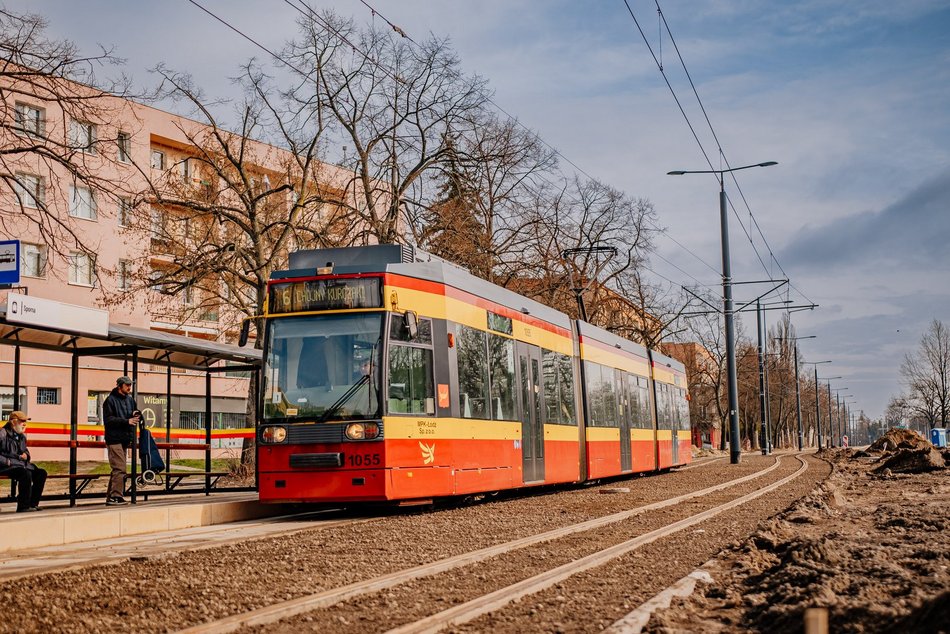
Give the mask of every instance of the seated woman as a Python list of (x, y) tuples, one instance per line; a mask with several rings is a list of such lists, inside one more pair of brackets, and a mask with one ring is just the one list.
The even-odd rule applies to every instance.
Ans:
[(18, 486), (17, 512), (39, 511), (38, 505), (47, 479), (47, 472), (32, 463), (25, 434), (26, 421), (31, 419), (22, 411), (12, 411), (8, 422), (0, 431), (0, 475), (8, 475)]

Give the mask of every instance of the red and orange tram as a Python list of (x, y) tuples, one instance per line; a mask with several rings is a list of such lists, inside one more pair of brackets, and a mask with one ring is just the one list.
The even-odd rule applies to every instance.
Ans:
[(293, 252), (289, 270), (273, 273), (269, 285), (264, 338), (264, 364), (257, 438), (260, 500), (270, 502), (411, 502), (539, 485), (566, 483), (664, 469), (690, 462), (690, 433), (683, 364), (472, 275), (403, 244)]

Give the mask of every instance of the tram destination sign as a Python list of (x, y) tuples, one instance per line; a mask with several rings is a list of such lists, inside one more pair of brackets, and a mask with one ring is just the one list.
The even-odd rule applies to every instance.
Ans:
[(380, 277), (371, 278), (345, 278), (327, 279), (271, 284), (269, 296), (269, 313), (304, 312), (326, 310), (340, 310), (366, 308), (379, 308), (383, 306)]

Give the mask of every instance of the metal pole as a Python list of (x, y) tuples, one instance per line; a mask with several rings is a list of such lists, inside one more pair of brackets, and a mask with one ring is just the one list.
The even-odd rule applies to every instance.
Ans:
[(840, 393), (836, 393), (836, 408), (835, 413), (837, 424), (836, 428), (838, 436), (836, 446), (843, 447), (843, 421), (841, 413)]
[(829, 442), (828, 444), (829, 448), (834, 447), (834, 442), (833, 419), (831, 399), (831, 394), (830, 379), (827, 383), (828, 387), (828, 422)]
[(735, 337), (731, 275), (726, 197), (724, 190), (724, 175), (720, 172), (720, 211), (723, 279), (723, 307), (726, 335), (728, 398), (730, 429), (730, 464), (739, 464), (741, 457), (741, 452), (738, 413), (738, 394), (736, 360)]
[(13, 410), (21, 410), (20, 395), (20, 377), (21, 355), (21, 349), (19, 345), (16, 345), (14, 349), (14, 378), (13, 401)]
[(761, 425), (760, 432), (761, 455), (767, 455), (768, 451), (766, 430), (767, 422), (765, 384), (765, 378), (762, 323), (763, 319), (761, 306), (761, 302), (757, 300), (756, 305), (757, 333), (758, 366), (759, 374), (759, 394)]
[[(137, 504), (137, 482), (136, 484), (138, 466), (137, 457), (137, 437), (138, 429), (136, 425), (132, 431), (131, 454), (131, 504)], [(137, 406), (138, 404), (138, 348), (135, 348), (132, 353), (132, 371), (133, 389), (132, 396)], [(140, 424), (145, 424), (143, 423), (140, 418)]]
[(817, 443), (817, 447), (820, 452), (822, 449), (821, 427), (820, 414), (820, 385), (818, 379), (817, 363), (815, 366), (815, 376), (816, 394), (815, 401), (816, 421)]
[[(764, 370), (765, 386), (764, 390), (765, 396), (765, 418), (766, 422), (765, 429), (765, 436), (767, 453), (771, 454), (773, 448), (772, 443), (771, 416), (768, 363), (767, 339), (765, 345), (765, 361)], [(763, 318), (763, 328), (765, 325)]]
[[(172, 383), (172, 370), (171, 365), (167, 366), (166, 381), (166, 430), (165, 443), (171, 443), (171, 405)], [(169, 447), (165, 448), (165, 456), (166, 474), (171, 471), (171, 451)], [(165, 476), (165, 486), (166, 490), (170, 490), (170, 478)]]
[(799, 451), (803, 451), (803, 427), (801, 407), (799, 371), (798, 354), (797, 341), (794, 348), (795, 380), (796, 405), (798, 428), (798, 445)]
[(210, 495), (211, 483), (211, 457), (212, 423), (211, 419), (212, 415), (212, 386), (211, 373), (206, 371), (205, 384), (206, 393), (205, 396), (205, 441), (206, 445), (205, 462), (205, 492), (206, 496)]
[[(76, 475), (78, 470), (78, 410), (79, 370), (79, 356), (74, 352), (72, 356), (70, 382), (70, 439), (69, 462), (69, 475)], [(75, 506), (77, 497), (77, 482), (76, 478), (69, 478), (69, 491), (70, 507)]]

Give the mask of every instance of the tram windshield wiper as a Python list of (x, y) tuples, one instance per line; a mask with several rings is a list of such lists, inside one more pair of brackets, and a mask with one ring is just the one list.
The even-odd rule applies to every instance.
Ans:
[(354, 384), (330, 406), (329, 406), (317, 422), (323, 423), (339, 411), (345, 403), (351, 399), (364, 384), (368, 383), (370, 379), (370, 375), (364, 375)]

